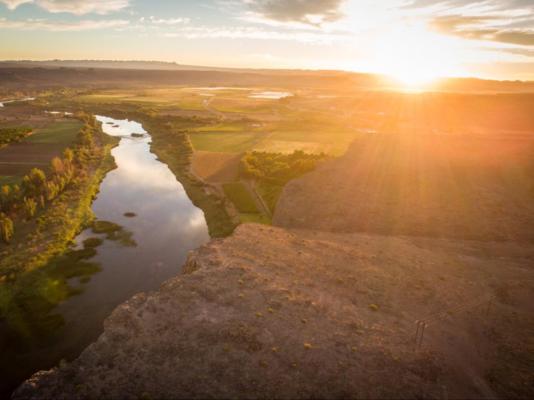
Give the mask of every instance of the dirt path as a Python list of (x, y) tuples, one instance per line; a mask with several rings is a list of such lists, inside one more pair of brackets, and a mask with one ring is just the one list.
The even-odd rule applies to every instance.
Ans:
[(211, 106), (211, 102), (212, 102), (214, 98), (212, 97), (211, 97), (207, 99), (204, 99), (202, 103), (204, 108), (209, 112), (218, 117), (224, 120), (228, 119), (227, 118), (225, 114), (225, 113), (219, 111), (212, 107)]

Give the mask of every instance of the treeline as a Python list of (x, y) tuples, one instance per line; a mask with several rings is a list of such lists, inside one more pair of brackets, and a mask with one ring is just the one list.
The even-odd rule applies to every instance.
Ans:
[(290, 154), (259, 152), (256, 151), (247, 153), (243, 156), (240, 165), (240, 172), (243, 177), (278, 185), (285, 185), (287, 182), (315, 169), (317, 163), (329, 157), (323, 153), (317, 154), (306, 153), (300, 150), (297, 150)]
[(89, 162), (94, 158), (102, 155), (103, 147), (98, 145), (103, 134), (96, 120), (93, 116), (84, 113), (80, 113), (75, 116), (85, 123), (78, 135), (77, 141), (73, 148), (65, 148), (62, 157), (53, 158), (47, 171), (34, 168), (23, 178), (21, 185), (5, 185), (0, 188), (0, 237), (6, 244), (10, 242), (16, 229), (15, 222), (33, 219), (39, 210), (44, 208), (64, 191), (69, 185), (74, 184), (85, 176)]
[(309, 154), (299, 150), (289, 154), (261, 152), (254, 152), (246, 153), (243, 157), (240, 164), (240, 177), (247, 179), (254, 179), (257, 184), (257, 189), (259, 194), (263, 199), (273, 214), (275, 210), (276, 205), (284, 187), (289, 181), (315, 169), (319, 162), (328, 158), (324, 153), (316, 154)]
[(23, 127), (18, 127), (0, 128), (0, 147), (8, 144), (14, 142), (19, 142), (31, 132), (33, 128), (25, 126), (21, 126)]

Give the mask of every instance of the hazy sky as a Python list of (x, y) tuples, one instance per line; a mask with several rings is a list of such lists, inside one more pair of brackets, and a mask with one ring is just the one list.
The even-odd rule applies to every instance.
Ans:
[(246, 67), (293, 68), (321, 68), (381, 72), (400, 76), (471, 75), (504, 79), (534, 79), (534, 0), (345, 0), (67, 0), (0, 0), (0, 59), (114, 59), (175, 61), (182, 64)]

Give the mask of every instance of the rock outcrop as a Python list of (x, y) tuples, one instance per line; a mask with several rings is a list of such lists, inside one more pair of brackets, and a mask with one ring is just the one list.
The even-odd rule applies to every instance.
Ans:
[[(247, 224), (239, 227), (231, 237), (212, 241), (191, 254), (182, 275), (168, 281), (156, 292), (139, 294), (117, 308), (106, 321), (104, 333), (75, 360), (49, 371), (37, 373), (14, 393), (14, 399), (70, 399), (93, 398), (123, 399), (194, 398), (403, 398), (483, 397), (495, 395), (484, 374), (497, 360), (482, 358), (479, 347), (497, 345), (496, 335), (503, 326), (510, 327), (514, 321), (500, 319), (510, 299), (529, 299), (521, 294), (530, 289), (533, 251), (517, 248), (502, 261), (498, 255), (503, 245), (486, 246), (441, 240), (385, 237), (361, 234), (345, 235), (297, 231)], [(506, 291), (506, 298), (494, 300), (491, 320), (481, 310), (480, 301), (497, 289)], [(415, 320), (424, 318), (430, 320), (421, 349), (414, 349)], [(529, 303), (514, 300), (513, 311), (528, 324)], [(490, 341), (487, 335), (489, 329), (494, 333)], [(512, 285), (503, 289), (502, 282)]]

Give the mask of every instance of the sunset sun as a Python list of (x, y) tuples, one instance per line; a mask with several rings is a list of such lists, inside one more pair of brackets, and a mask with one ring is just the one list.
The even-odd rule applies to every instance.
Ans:
[(401, 27), (386, 32), (379, 37), (375, 52), (376, 62), (375, 68), (382, 71), (400, 85), (411, 88), (421, 88), (432, 83), (441, 77), (457, 76), (462, 74), (461, 68), (455, 63), (459, 50), (454, 40), (431, 32), (423, 26)]

